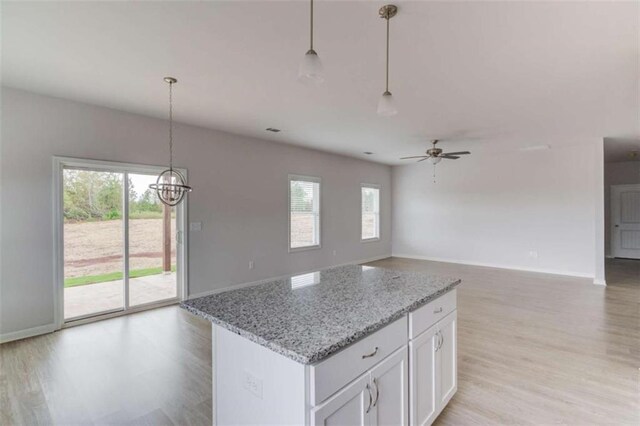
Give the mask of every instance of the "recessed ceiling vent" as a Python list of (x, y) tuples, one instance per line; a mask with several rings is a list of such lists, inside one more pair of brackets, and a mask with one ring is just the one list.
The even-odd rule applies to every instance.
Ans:
[(273, 132), (273, 133), (277, 133), (281, 131), (280, 129), (270, 127), (266, 129), (266, 131)]
[(374, 153), (372, 152), (367, 151), (363, 153), (367, 155), (371, 155)]

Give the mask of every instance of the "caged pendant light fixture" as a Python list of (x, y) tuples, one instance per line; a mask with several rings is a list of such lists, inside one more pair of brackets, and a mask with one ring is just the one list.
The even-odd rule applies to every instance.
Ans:
[(302, 62), (300, 63), (298, 76), (300, 81), (307, 84), (321, 84), (324, 80), (324, 71), (322, 63), (319, 57), (313, 47), (314, 25), (314, 1), (310, 0), (310, 47), (304, 56)]
[(385, 91), (382, 95), (378, 103), (377, 112), (379, 116), (395, 116), (398, 112), (394, 99), (389, 89), (389, 20), (396, 15), (398, 10), (396, 5), (385, 5), (379, 9), (379, 13), (380, 17), (386, 20), (386, 84)]
[(173, 84), (177, 83), (177, 79), (170, 77), (165, 77), (163, 80), (169, 84), (169, 165), (169, 169), (164, 171), (159, 175), (155, 184), (148, 185), (150, 189), (154, 190), (162, 203), (168, 206), (174, 206), (180, 203), (184, 198), (185, 194), (192, 191), (191, 187), (187, 185), (184, 176), (178, 171), (173, 169), (172, 164), (173, 142), (173, 133), (172, 120), (173, 116), (172, 109), (172, 88)]

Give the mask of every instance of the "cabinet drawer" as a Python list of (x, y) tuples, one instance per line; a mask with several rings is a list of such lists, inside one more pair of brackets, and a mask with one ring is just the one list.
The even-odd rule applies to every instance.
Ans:
[(310, 402), (312, 406), (318, 405), (341, 388), (378, 363), (392, 353), (398, 348), (407, 343), (407, 315), (368, 336), (352, 344), (341, 351), (310, 367)]
[(410, 339), (413, 339), (426, 330), (449, 313), (456, 309), (456, 290), (453, 289), (427, 304), (422, 307), (417, 309), (409, 314), (409, 335)]

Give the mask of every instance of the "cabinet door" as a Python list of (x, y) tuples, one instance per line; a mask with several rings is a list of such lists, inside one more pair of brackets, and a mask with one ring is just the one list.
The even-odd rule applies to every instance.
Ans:
[(409, 360), (410, 370), (410, 420), (412, 425), (430, 425), (434, 420), (438, 413), (439, 401), (438, 395), (437, 366), (438, 366), (436, 349), (439, 341), (439, 336), (435, 325), (410, 342), (409, 346), (410, 356)]
[(371, 412), (371, 425), (395, 426), (408, 424), (408, 351), (406, 345), (371, 370), (371, 390), (373, 394), (373, 402)]
[(453, 311), (439, 322), (437, 326), (440, 332), (440, 347), (437, 352), (438, 361), (439, 367), (437, 376), (439, 380), (439, 407), (442, 408), (446, 405), (457, 390), (457, 324), (457, 311)]
[(373, 398), (370, 388), (369, 381), (369, 374), (367, 373), (340, 391), (323, 404), (313, 409), (311, 413), (311, 424), (315, 426), (328, 426), (333, 425), (338, 426), (369, 426), (370, 418), (369, 413)]

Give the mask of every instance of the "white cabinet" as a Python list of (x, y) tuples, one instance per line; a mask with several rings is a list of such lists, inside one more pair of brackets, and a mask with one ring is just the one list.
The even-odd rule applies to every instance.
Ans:
[(457, 390), (457, 352), (456, 341), (457, 311), (455, 310), (449, 314), (410, 342), (410, 406), (411, 424), (416, 425), (428, 425), (432, 423)]
[(337, 393), (324, 404), (313, 409), (311, 415), (311, 424), (315, 426), (347, 425), (362, 426), (369, 426), (370, 422), (369, 415), (367, 411), (372, 402), (372, 396), (370, 391), (369, 376), (365, 375), (352, 383)]
[(454, 311), (435, 325), (439, 330), (441, 342), (437, 352), (438, 367), (437, 374), (439, 378), (439, 393), (438, 391), (440, 411), (450, 400), (457, 390), (457, 338), (456, 334), (457, 326), (457, 311)]
[(370, 374), (371, 380), (371, 388), (373, 395), (373, 400), (371, 412), (371, 425), (387, 425), (391, 426), (404, 425), (408, 425), (408, 351), (406, 346), (405, 346), (372, 369)]
[(370, 426), (385, 425), (428, 425), (433, 422), (457, 390), (456, 301), (455, 292), (447, 293), (374, 332), (315, 364), (301, 364), (218, 325), (213, 326), (214, 376), (213, 387), (215, 398), (215, 425), (254, 425), (258, 424)]
[(346, 425), (364, 425), (368, 426), (387, 425), (408, 425), (408, 371), (407, 367), (408, 359), (408, 352), (406, 346), (391, 355), (371, 370), (341, 390), (320, 406), (311, 410), (311, 422), (313, 426)]

